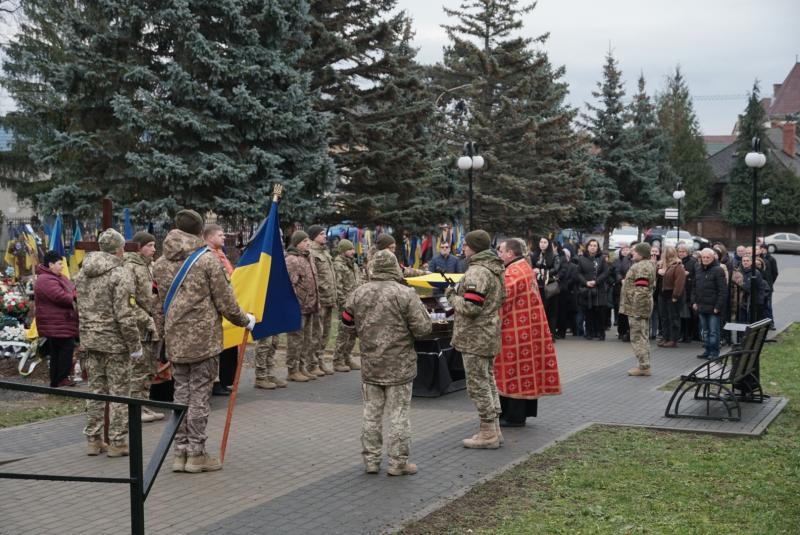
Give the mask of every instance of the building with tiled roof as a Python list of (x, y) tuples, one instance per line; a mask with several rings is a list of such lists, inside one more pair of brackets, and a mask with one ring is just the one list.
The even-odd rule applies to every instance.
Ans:
[(773, 98), (764, 100), (765, 110), (769, 119), (778, 120), (785, 120), (792, 115), (796, 122), (800, 113), (800, 62), (796, 62), (790, 71), (783, 83), (773, 85)]

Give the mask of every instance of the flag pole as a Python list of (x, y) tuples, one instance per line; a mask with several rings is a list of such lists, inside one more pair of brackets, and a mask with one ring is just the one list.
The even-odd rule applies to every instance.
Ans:
[[(245, 328), (242, 342), (238, 345), (237, 360), (237, 365), (229, 401), (224, 429), (220, 447), (220, 463), (224, 464), (225, 455), (232, 419), (237, 397), (241, 372), (246, 351), (248, 339), (250, 334)], [(272, 202), (278, 203), (283, 190), (282, 185), (278, 184), (274, 186)]]
[(237, 365), (231, 392), (229, 399), (225, 424), (220, 449), (220, 464), (224, 463), (224, 458), (230, 430), (232, 418), (236, 401), (240, 379), (241, 371), (245, 355), (249, 335), (249, 331), (245, 328), (242, 342), (238, 345), (237, 360)]

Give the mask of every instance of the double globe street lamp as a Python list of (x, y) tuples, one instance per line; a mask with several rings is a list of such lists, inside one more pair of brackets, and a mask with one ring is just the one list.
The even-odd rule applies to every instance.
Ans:
[(477, 143), (470, 141), (464, 142), (463, 155), (457, 161), (457, 165), (459, 169), (468, 171), (468, 200), (469, 222), (469, 231), (475, 230), (473, 215), (473, 170), (477, 170), (482, 169), (485, 163), (484, 158), (480, 156)]
[[(757, 196), (758, 184), (758, 170), (766, 165), (766, 157), (761, 151), (761, 143), (759, 137), (754, 137), (752, 141), (752, 151), (746, 154), (745, 159), (745, 164), (752, 169), (753, 178), (752, 185), (752, 270), (756, 269), (756, 265), (755, 260), (757, 252), (757, 212), (758, 200)], [(749, 319), (750, 323), (754, 323), (758, 318), (757, 310), (758, 304), (758, 293), (755, 288), (751, 287), (750, 298), (750, 310)]]
[(681, 219), (680, 215), (681, 211), (681, 200), (685, 197), (686, 193), (682, 188), (682, 183), (680, 180), (677, 184), (676, 189), (672, 194), (672, 196), (677, 202), (677, 238), (676, 245), (680, 243), (681, 238), (680, 234), (681, 224)]

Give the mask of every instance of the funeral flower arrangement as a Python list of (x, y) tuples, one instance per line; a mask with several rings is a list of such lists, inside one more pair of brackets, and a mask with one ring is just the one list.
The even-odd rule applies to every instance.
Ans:
[(0, 342), (18, 341), (19, 342), (27, 342), (27, 338), (26, 331), (23, 326), (7, 326), (0, 330)]
[(26, 296), (13, 292), (9, 292), (4, 294), (3, 295), (3, 305), (5, 314), (16, 317), (22, 317), (26, 315), (30, 308), (30, 301)]

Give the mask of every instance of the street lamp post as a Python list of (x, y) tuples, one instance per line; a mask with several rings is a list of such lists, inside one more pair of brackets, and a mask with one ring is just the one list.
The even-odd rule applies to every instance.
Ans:
[(466, 170), (468, 174), (468, 199), (469, 221), (469, 231), (474, 230), (473, 207), (473, 170), (478, 170), (482, 168), (485, 162), (483, 157), (478, 154), (478, 146), (476, 142), (468, 141), (464, 143), (463, 155), (458, 159), (457, 164), (458, 168), (462, 170)]
[[(766, 156), (760, 151), (760, 138), (754, 137), (752, 141), (752, 151), (745, 156), (745, 162), (747, 166), (752, 169), (753, 178), (752, 191), (752, 269), (756, 269), (755, 259), (756, 255), (757, 237), (757, 207), (758, 203), (757, 194), (758, 170), (764, 166), (766, 162)], [(757, 322), (758, 292), (751, 284), (750, 299), (750, 312), (748, 320), (752, 323)]]
[(763, 208), (762, 221), (762, 244), (765, 237), (766, 229), (766, 218), (767, 208), (771, 201), (770, 200), (769, 196), (765, 193), (762, 198), (761, 203)]
[(681, 217), (680, 218), (681, 210), (681, 201), (685, 196), (686, 192), (682, 188), (682, 183), (680, 180), (677, 184), (676, 189), (672, 194), (673, 198), (677, 201), (677, 238), (676, 245), (680, 243), (680, 239)]

